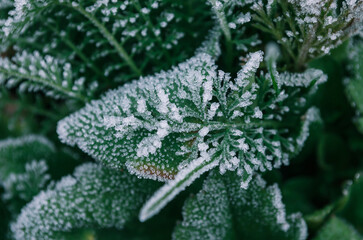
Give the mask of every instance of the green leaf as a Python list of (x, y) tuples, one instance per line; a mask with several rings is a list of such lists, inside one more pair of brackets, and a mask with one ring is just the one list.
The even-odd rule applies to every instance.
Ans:
[(332, 217), (322, 228), (318, 233), (314, 240), (337, 240), (335, 239), (344, 240), (361, 240), (363, 239), (355, 229), (348, 223), (342, 219), (341, 219), (337, 217)]
[[(60, 140), (72, 146), (76, 145), (94, 158), (113, 168), (122, 168), (125, 164), (130, 172), (144, 178), (149, 178), (164, 181), (172, 180), (146, 203), (140, 216), (143, 221), (150, 217), (206, 170), (206, 166), (218, 166), (222, 175), (227, 171), (235, 171), (242, 177), (241, 187), (247, 188), (254, 172), (270, 170), (288, 164), (289, 158), (300, 151), (309, 134), (309, 127), (312, 122), (319, 120), (319, 111), (313, 107), (306, 110), (305, 101), (300, 101), (300, 97), (305, 97), (312, 92), (311, 83), (315, 81), (314, 90), (317, 85), (326, 81), (326, 76), (319, 70), (309, 69), (301, 74), (282, 73), (274, 78), (279, 82), (278, 94), (272, 87), (271, 74), (267, 74), (257, 78), (255, 74), (263, 57), (260, 51), (249, 54), (249, 60), (238, 73), (235, 80), (231, 81), (229, 74), (217, 71), (213, 57), (202, 52), (171, 70), (140, 79), (109, 92), (99, 100), (92, 102), (82, 109), (59, 122), (57, 129)], [(290, 114), (289, 108), (297, 109)], [(286, 118), (291, 121), (281, 121)]]
[(349, 56), (351, 61), (350, 64), (350, 69), (353, 75), (349, 80), (347, 87), (347, 96), (351, 101), (353, 105), (357, 110), (357, 117), (356, 122), (361, 133), (363, 133), (363, 94), (362, 96), (363, 88), (363, 40), (351, 41), (350, 52)]
[(11, 60), (8, 58), (0, 58), (0, 84), (4, 84), (9, 88), (19, 85), (20, 91), (35, 91), (42, 90), (47, 95), (56, 98), (60, 97), (74, 99), (85, 102), (87, 101), (94, 91), (93, 87), (87, 87), (84, 83), (85, 79), (83, 78), (74, 79), (72, 72), (71, 66), (69, 63), (65, 63), (49, 55), (42, 57), (39, 52), (28, 53), (24, 51), (21, 54), (17, 53)]
[[(318, 110), (313, 108), (306, 112), (305, 102), (297, 103), (295, 87), (307, 88), (313, 80), (320, 84), (327, 79), (321, 71), (311, 69), (301, 74), (282, 73), (279, 79), (281, 88), (278, 94), (269, 94), (274, 91), (267, 87), (272, 84), (268, 76), (256, 80), (255, 73), (262, 59), (262, 52), (249, 54), (250, 59), (239, 72), (234, 82), (230, 80), (229, 74), (218, 70), (211, 56), (202, 52), (171, 70), (147, 77), (108, 92), (105, 96), (59, 122), (57, 130), (60, 140), (70, 145), (76, 145), (96, 159), (114, 168), (120, 168), (126, 165), (131, 172), (144, 177), (162, 180), (173, 179), (178, 171), (200, 156), (200, 152), (207, 151), (210, 157), (218, 160), (221, 172), (237, 170), (240, 175), (244, 174), (244, 185), (247, 185), (252, 172), (259, 168), (262, 172), (288, 163), (289, 155), (299, 151), (308, 135), (310, 123), (318, 119)], [(283, 117), (288, 118), (290, 106), (299, 109), (290, 115), (293, 121), (302, 127), (286, 135), (286, 128), (292, 127), (281, 122)], [(292, 81), (296, 76), (298, 81)]]
[(173, 179), (180, 163), (192, 156), (195, 156), (197, 152), (191, 153), (191, 149), (197, 149), (200, 142), (198, 132), (203, 126), (201, 121), (209, 117), (207, 113), (210, 103), (212, 78), (215, 74), (216, 66), (209, 55), (201, 54), (172, 70), (144, 78), (107, 93), (101, 100), (95, 101), (58, 123), (57, 131), (61, 141), (73, 145), (77, 145), (84, 151), (93, 157), (114, 168), (122, 168), (125, 164), (130, 171), (144, 177), (162, 180)]
[(33, 135), (29, 135), (14, 139), (12, 138), (0, 141), (0, 182), (5, 191), (2, 195), (3, 199), (9, 204), (9, 209), (16, 215), (23, 205), (30, 200), (43, 189), (44, 189), (50, 180), (49, 167), (49, 163), (54, 160), (55, 148), (51, 142), (42, 136)]
[(206, 180), (201, 191), (195, 196), (190, 197), (186, 202), (183, 209), (183, 221), (176, 228), (173, 235), (173, 239), (207, 239), (211, 238), (222, 239), (266, 239), (266, 235), (270, 239), (307, 239), (307, 228), (301, 214), (296, 214), (286, 215), (284, 203), (282, 203), (280, 190), (276, 184), (270, 186), (266, 186), (266, 182), (259, 176), (255, 176), (251, 182), (250, 186), (247, 190), (241, 189), (238, 185), (239, 179), (233, 174), (229, 174), (225, 177), (213, 172)]
[[(297, 71), (305, 69), (308, 62), (323, 55), (329, 54), (329, 52), (341, 44), (350, 37), (360, 32), (362, 20), (360, 13), (363, 9), (363, 5), (361, 1), (356, 1), (352, 2), (347, 0), (341, 1), (341, 5), (336, 1), (329, 1), (325, 0), (313, 2), (308, 2), (296, 0), (289, 1), (281, 0), (276, 0), (262, 4), (258, 4), (254, 2), (246, 1), (245, 5), (247, 4), (252, 9), (254, 22), (253, 27), (270, 35), (280, 46), (286, 59), (285, 63), (289, 68)], [(231, 11), (231, 15), (236, 14)]]
[(38, 195), (27, 205), (22, 209), (21, 213), (11, 228), (14, 235), (15, 239), (66, 239), (62, 233), (70, 232), (77, 229), (93, 227), (98, 228), (106, 228), (113, 227), (121, 229), (127, 221), (136, 216), (139, 208), (147, 196), (154, 188), (154, 184), (130, 175), (124, 171), (111, 170), (92, 163), (88, 163), (80, 166), (76, 169), (73, 176), (66, 176), (52, 188), (42, 192)]
[(305, 216), (305, 219), (308, 225), (309, 229), (314, 230), (315, 230), (321, 226), (326, 220), (342, 208), (344, 207), (347, 202), (348, 198), (348, 196), (344, 196), (329, 205), (328, 205), (323, 208), (316, 211), (310, 214)]
[[(74, 79), (84, 79), (86, 85), (92, 86), (95, 91), (99, 94), (109, 88), (117, 86), (121, 82), (125, 82), (145, 74), (169, 68), (191, 56), (213, 25), (209, 18), (210, 14), (206, 5), (203, 1), (175, 1), (171, 0), (153, 1), (110, 1), (101, 3), (97, 1), (46, 0), (42, 1), (31, 1), (17, 4), (4, 23), (0, 22), (0, 27), (5, 36), (0, 39), (2, 47), (16, 45), (18, 53), (24, 50), (28, 52), (39, 51), (42, 56), (50, 55), (57, 59), (71, 63)], [(193, 25), (189, 22), (193, 18)]]
[(182, 239), (188, 240), (199, 239), (234, 239), (233, 218), (230, 206), (227, 188), (221, 177), (217, 173), (213, 172), (204, 183), (202, 189), (194, 196), (190, 196), (185, 203), (182, 211), (183, 217), (183, 221), (176, 226), (173, 235), (173, 239), (183, 240)]
[(0, 141), (0, 179), (3, 181), (8, 177), (10, 173), (20, 173), (24, 172), (25, 168), (25, 164), (30, 162), (34, 160), (49, 159), (55, 152), (55, 147), (49, 140), (44, 137), (36, 135), (29, 135), (18, 138), (10, 138)]
[(315, 209), (313, 203), (312, 205), (312, 200), (316, 194), (314, 188), (316, 185), (316, 183), (312, 177), (298, 176), (300, 177), (295, 177), (288, 180), (283, 183), (281, 187), (282, 194), (284, 199), (286, 203), (286, 207), (287, 211), (293, 212), (298, 211), (302, 212), (304, 214), (311, 213)]

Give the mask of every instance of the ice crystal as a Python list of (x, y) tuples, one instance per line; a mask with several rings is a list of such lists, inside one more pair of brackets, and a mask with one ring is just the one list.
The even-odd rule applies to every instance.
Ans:
[(303, 73), (291, 73), (285, 72), (280, 74), (279, 78), (280, 80), (279, 84), (283, 84), (287, 86), (294, 86), (309, 87), (312, 83), (315, 84), (315, 82), (319, 84), (327, 81), (327, 76), (321, 70), (317, 69), (309, 69)]
[(30, 239), (65, 239), (64, 232), (68, 232), (74, 229), (95, 226), (106, 228), (108, 227), (123, 228), (124, 223), (134, 216), (150, 190), (150, 185), (144, 181), (141, 180), (124, 172), (107, 169), (92, 163), (88, 163), (80, 166), (75, 170), (74, 175), (65, 177), (52, 189), (45, 190), (38, 195), (27, 205), (22, 210), (18, 218), (11, 227), (14, 237), (19, 240)]

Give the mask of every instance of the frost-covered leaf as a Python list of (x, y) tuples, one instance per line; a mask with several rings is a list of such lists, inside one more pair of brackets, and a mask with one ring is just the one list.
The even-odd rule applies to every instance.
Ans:
[(11, 138), (0, 141), (0, 180), (1, 184), (4, 189), (3, 199), (10, 203), (13, 212), (17, 212), (22, 205), (28, 201), (41, 190), (44, 189), (50, 178), (48, 171), (48, 164), (55, 152), (55, 149), (52, 143), (44, 137), (35, 135), (29, 135), (22, 137), (13, 139)]
[(350, 65), (350, 69), (352, 74), (351, 79), (347, 80), (347, 95), (350, 99), (353, 105), (357, 110), (357, 124), (361, 132), (363, 132), (363, 116), (362, 118), (363, 110), (363, 94), (362, 96), (363, 88), (363, 40), (359, 40), (354, 42), (352, 42), (350, 47), (350, 51), (349, 59), (351, 60)]
[(228, 191), (224, 182), (219, 175), (215, 173), (210, 175), (204, 183), (202, 188), (195, 196), (191, 196), (185, 203), (182, 211), (183, 217), (183, 221), (177, 225), (173, 233), (173, 239), (185, 240), (208, 239), (233, 239), (235, 235), (233, 227), (233, 217), (230, 206), (228, 194)]
[[(307, 137), (310, 123), (318, 119), (318, 109), (312, 108), (306, 112), (305, 97), (319, 84), (326, 81), (326, 76), (319, 70), (310, 70), (299, 75), (301, 79), (294, 84), (289, 73), (284, 73), (275, 76), (273, 82), (270, 74), (254, 76), (263, 58), (261, 52), (249, 54), (249, 60), (238, 73), (237, 78), (232, 81), (228, 74), (218, 70), (212, 57), (204, 53), (199, 54), (169, 71), (143, 78), (109, 92), (99, 100), (92, 102), (82, 109), (59, 122), (57, 131), (62, 142), (80, 147), (84, 151), (101, 162), (115, 168), (121, 168), (126, 164), (129, 171), (143, 177), (164, 180), (175, 179), (161, 192), (165, 193), (178, 192), (192, 182), (184, 177), (194, 179), (204, 172), (202, 166), (218, 166), (222, 174), (227, 171), (236, 171), (243, 179), (241, 186), (246, 188), (254, 172), (269, 170), (288, 164), (289, 157), (299, 151)], [(143, 209), (147, 212), (155, 212), (166, 202), (162, 201), (158, 207), (151, 204), (155, 210)], [(295, 125), (285, 125), (285, 119), (290, 119)], [(274, 81), (279, 82), (278, 89), (272, 87)], [(169, 197), (161, 196), (151, 199), (170, 199)], [(290, 113), (290, 108), (296, 109)], [(176, 175), (180, 171), (180, 176)]]
[[(240, 50), (247, 52), (249, 48), (257, 45), (261, 43), (256, 34), (246, 37), (246, 28), (245, 24), (251, 21), (251, 13), (243, 8), (247, 1), (209, 0), (207, 0), (213, 11), (215, 20), (219, 25), (225, 37), (227, 45), (229, 44), (234, 45), (235, 49)], [(226, 53), (227, 54), (231, 54), (232, 48), (228, 49), (228, 48), (232, 46), (227, 46)]]
[(301, 240), (307, 238), (307, 229), (306, 224), (300, 213), (287, 214), (285, 210), (285, 206), (282, 201), (281, 191), (276, 183), (267, 187), (265, 182), (260, 176), (256, 176), (253, 181), (253, 184), (246, 190), (240, 189), (236, 183), (239, 181), (231, 173), (226, 183), (227, 190), (228, 188), (233, 213), (235, 213), (236, 223), (237, 229), (241, 229), (241, 233), (237, 236), (248, 239), (249, 236), (254, 236), (255, 239), (263, 239), (267, 236), (275, 236), (275, 239), (297, 239)]
[(342, 219), (337, 217), (332, 217), (322, 228), (317, 234), (317, 236), (313, 239), (316, 240), (337, 240), (335, 239), (344, 240), (362, 240), (363, 238), (349, 223)]
[(30, 53), (37, 49), (43, 56), (49, 55), (71, 64), (73, 74), (75, 79), (85, 78), (86, 85), (98, 84), (95, 89), (98, 94), (112, 87), (117, 86), (119, 82), (124, 82), (144, 74), (165, 69), (184, 60), (192, 55), (195, 49), (203, 39), (208, 30), (212, 28), (213, 22), (209, 20), (209, 10), (203, 1), (197, 0), (185, 1), (163, 0), (104, 1), (58, 0), (27, 1), (15, 0), (15, 8), (10, 13), (4, 24), (0, 24), (5, 35), (1, 40), (3, 46), (10, 46), (15, 45), (19, 51), (25, 50)]
[(85, 101), (91, 96), (96, 86), (90, 86), (86, 87), (84, 83), (85, 79), (84, 78), (74, 79), (72, 72), (71, 65), (58, 60), (53, 57), (48, 55), (44, 57), (40, 56), (39, 52), (36, 51), (32, 53), (23, 52), (16, 54), (11, 60), (7, 58), (0, 58), (0, 84), (3, 84), (10, 88), (19, 85), (20, 91), (37, 91), (41, 90), (48, 95), (56, 98), (63, 97)]
[(358, 33), (362, 30), (363, 22), (363, 2), (360, 0), (346, 0), (342, 1), (334, 0), (323, 0), (319, 1), (313, 0), (274, 0), (264, 3), (260, 0), (256, 1), (246, 1), (251, 7), (253, 11), (254, 27), (270, 34), (278, 43), (284, 52), (284, 56), (289, 56), (294, 69), (300, 70), (305, 68), (306, 63), (315, 58), (329, 53), (333, 49), (350, 37)]
[(20, 173), (24, 172), (26, 163), (29, 163), (34, 160), (48, 159), (55, 151), (55, 149), (52, 143), (44, 137), (35, 135), (29, 135), (24, 137), (16, 138), (11, 138), (0, 141), (0, 179), (3, 180), (8, 177), (10, 173)]
[(224, 11), (227, 6), (228, 4), (229, 6), (229, 1), (221, 2), (217, 0), (208, 0), (215, 14), (215, 17), (219, 24), (225, 36), (228, 40), (231, 40), (231, 37), (230, 28), (225, 15)]
[(215, 27), (209, 31), (209, 33), (204, 41), (199, 48), (196, 49), (196, 54), (205, 53), (210, 55), (214, 58), (216, 59), (221, 55), (220, 40), (220, 35), (221, 35), (219, 27)]
[(214, 116), (217, 109), (211, 110), (209, 115), (205, 110), (211, 107), (209, 103), (212, 93), (212, 79), (215, 75), (216, 66), (209, 55), (201, 54), (196, 57), (182, 64), (168, 72), (163, 72), (155, 76), (142, 78), (118, 89), (109, 92), (100, 100), (92, 102), (78, 112), (59, 122), (57, 131), (61, 140), (71, 145), (77, 144), (80, 148), (95, 158), (113, 167), (120, 168), (126, 163), (129, 170), (143, 176), (161, 179), (172, 179), (178, 170), (178, 165), (191, 154), (191, 149), (198, 149), (196, 137), (202, 125), (201, 120)]
[(123, 228), (125, 223), (137, 214), (138, 209), (144, 201), (146, 196), (153, 190), (152, 183), (130, 175), (126, 171), (111, 170), (92, 163), (88, 163), (80, 166), (75, 170), (74, 175), (65, 177), (53, 188), (44, 191), (39, 194), (27, 205), (22, 210), (18, 218), (11, 228), (14, 235), (15, 239), (65, 239), (62, 233), (69, 232), (76, 229), (89, 227), (102, 228), (114, 227), (119, 229)]
[(208, 177), (199, 193), (195, 196), (190, 197), (185, 204), (183, 210), (183, 221), (177, 225), (173, 234), (173, 239), (249, 239), (253, 240), (258, 239), (266, 239), (266, 235), (270, 239), (286, 239), (291, 240), (295, 239), (302, 240), (307, 238), (307, 228), (301, 214), (295, 214), (287, 215), (281, 197), (281, 192), (276, 184), (267, 187), (265, 181), (259, 176), (255, 176), (247, 190), (241, 189), (238, 185), (239, 180), (232, 174), (227, 174), (226, 177), (221, 176), (214, 172)]
[[(2, 39), (4, 38), (4, 33), (2, 29), (3, 26), (6, 21), (6, 20), (8, 16), (8, 12), (13, 8), (13, 4), (14, 4), (12, 0), (2, 0), (0, 3), (0, 39)], [(6, 50), (6, 47), (1, 44), (0, 45), (0, 52), (2, 52)], [(1, 43), (1, 40), (0, 41)]]
[(11, 199), (18, 197), (26, 201), (30, 201), (40, 190), (44, 188), (50, 179), (50, 175), (47, 173), (48, 167), (45, 160), (36, 161), (34, 160), (25, 164), (25, 173), (12, 173), (7, 177), (3, 183), (3, 188), (4, 186), (5, 192), (3, 198), (8, 201)]
[[(272, 89), (260, 88), (264, 84), (272, 84), (265, 76), (255, 80), (255, 73), (262, 58), (262, 52), (252, 53), (250, 59), (238, 74), (234, 84), (230, 79), (229, 75), (221, 71), (217, 72), (214, 62), (210, 56), (205, 54), (200, 54), (170, 71), (139, 79), (116, 90), (110, 91), (100, 100), (94, 101), (78, 112), (59, 122), (58, 127), (58, 133), (61, 140), (71, 145), (77, 145), (83, 150), (95, 158), (114, 167), (121, 167), (126, 160), (129, 169), (145, 176), (145, 172), (152, 174), (156, 171), (160, 171), (161, 178), (173, 178), (173, 172), (179, 171), (177, 167), (184, 159), (195, 160), (198, 152), (208, 152), (224, 161), (233, 161), (224, 154), (229, 154), (226, 148), (230, 144), (236, 154), (240, 149), (242, 159), (247, 155), (246, 160), (251, 162), (252, 166), (260, 163), (253, 164), (255, 154), (263, 156), (266, 150), (272, 150), (272, 155), (265, 160), (272, 160), (274, 155), (280, 160), (287, 160), (285, 155), (276, 150), (287, 146), (292, 153), (295, 149), (293, 139), (286, 139), (283, 144), (262, 138), (265, 134), (270, 136), (276, 132), (269, 128), (279, 124), (283, 116), (289, 112), (289, 107), (277, 107), (277, 103), (288, 103), (289, 96), (286, 92), (294, 83), (289, 81), (288, 74), (281, 74), (281, 85), (287, 88), (276, 95)], [(324, 82), (326, 78), (321, 71), (313, 70), (314, 74), (305, 74), (303, 81), (310, 83), (315, 80), (319, 83)], [(221, 171), (236, 167), (230, 162), (222, 162)], [(310, 111), (306, 118), (310, 122), (315, 115), (314, 111)], [(144, 163), (148, 162), (151, 167), (143, 169), (139, 162)], [(300, 108), (306, 102), (302, 98), (300, 102), (294, 104)], [(261, 165), (261, 169), (271, 168), (270, 164), (266, 162), (267, 166)], [(304, 87), (309, 84), (301, 85), (299, 81), (296, 87)], [(264, 98), (266, 94), (269, 98), (266, 102)], [(297, 93), (294, 89), (292, 96)]]

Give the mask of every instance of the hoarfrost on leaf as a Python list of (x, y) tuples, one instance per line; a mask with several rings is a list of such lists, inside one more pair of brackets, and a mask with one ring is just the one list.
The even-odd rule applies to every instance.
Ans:
[(48, 159), (55, 151), (55, 147), (49, 140), (42, 136), (36, 135), (28, 135), (18, 138), (10, 138), (0, 141), (0, 179), (3, 181), (11, 173), (20, 173), (24, 171), (26, 163), (30, 163), (34, 160)]
[(49, 140), (42, 136), (36, 135), (28, 135), (18, 138), (10, 138), (0, 141), (0, 182), (4, 190), (2, 197), (9, 205), (9, 207), (13, 213), (18, 213), (20, 207), (30, 200), (39, 192), (46, 187), (50, 179), (50, 175), (48, 171), (48, 165), (53, 159), (55, 152), (55, 147)]
[(40, 190), (45, 188), (46, 185), (50, 179), (50, 175), (47, 173), (48, 169), (47, 164), (45, 160), (38, 161), (34, 160), (25, 164), (25, 173), (12, 173), (7, 177), (3, 183), (3, 185), (5, 192), (3, 195), (3, 198), (8, 201), (17, 197), (25, 201), (30, 201)]
[[(153, 76), (145, 77), (109, 92), (99, 100), (93, 101), (84, 108), (59, 122), (57, 131), (62, 142), (80, 147), (84, 151), (101, 162), (115, 168), (122, 168), (125, 164), (129, 171), (141, 177), (155, 179), (169, 182), (146, 203), (140, 215), (141, 219), (145, 220), (157, 212), (170, 200), (204, 172), (218, 165), (221, 174), (227, 171), (235, 171), (242, 177), (241, 186), (246, 188), (254, 172), (270, 170), (288, 163), (289, 158), (298, 152), (307, 135), (299, 138), (299, 133), (290, 126), (286, 125), (284, 119), (293, 119), (299, 125), (299, 118), (305, 114), (306, 110), (305, 102), (296, 100), (310, 93), (310, 89), (324, 82), (325, 77), (322, 73), (318, 74), (320, 80), (316, 82), (317, 74), (307, 74), (296, 83), (283, 84), (277, 89), (272, 87), (271, 72), (259, 76), (255, 75), (264, 54), (260, 51), (248, 55), (249, 60), (238, 73), (236, 80), (231, 80), (229, 74), (218, 70), (211, 55), (201, 53), (169, 71), (159, 73)], [(281, 76), (273, 76), (282, 83)], [(303, 123), (312, 120), (301, 118)], [(289, 108), (295, 108), (295, 112), (290, 112)]]
[[(106, 1), (100, 0), (89, 2), (77, 0), (48, 0), (32, 1), (14, 0), (14, 9), (10, 10), (6, 19), (0, 21), (0, 40), (2, 49), (6, 49), (14, 45), (22, 50), (27, 49), (31, 46), (39, 45), (43, 55), (53, 53), (74, 66), (73, 73), (75, 79), (85, 78), (86, 85), (99, 84), (92, 89), (100, 93), (114, 86), (120, 82), (125, 82), (145, 74), (169, 68), (190, 56), (213, 24), (203, 21), (209, 13), (204, 10), (208, 7), (201, 2), (193, 1), (187, 3), (183, 1)], [(183, 41), (189, 42), (188, 47), (179, 47)], [(194, 20), (193, 24), (189, 24), (190, 19)], [(18, 39), (25, 39), (19, 42)]]
[(173, 239), (177, 240), (186, 239), (230, 239), (237, 235), (239, 238), (254, 239), (264, 239), (265, 236), (275, 239), (298, 240), (303, 240), (307, 239), (307, 227), (305, 222), (300, 213), (295, 213), (290, 215), (286, 214), (285, 208), (279, 187), (275, 184), (268, 186), (264, 180), (258, 175), (252, 178), (249, 189), (243, 190), (237, 186), (240, 181), (234, 173), (221, 176), (216, 172), (212, 172), (205, 181), (202, 188), (195, 196), (191, 196), (185, 203), (183, 209), (183, 221), (176, 226), (173, 235)]
[(41, 192), (27, 205), (23, 208), (16, 221), (12, 224), (11, 229), (14, 235), (15, 239), (21, 240), (28, 239), (65, 239), (64, 233), (76, 229), (94, 226), (105, 228), (113, 227), (121, 229), (128, 220), (137, 214), (137, 210), (153, 188), (149, 183), (132, 176), (127, 173), (108, 169), (92, 163), (86, 163), (76, 168), (73, 176), (66, 176), (52, 188)]
[[(252, 16), (255, 21), (254, 26), (258, 29), (270, 34), (282, 48), (285, 54), (291, 58), (292, 67), (296, 70), (300, 71), (306, 68), (306, 63), (313, 59), (331, 52), (331, 50), (343, 43), (348, 38), (362, 31), (363, 21), (363, 1), (349, 0), (340, 1), (334, 0), (274, 0), (269, 4), (263, 4), (261, 0), (251, 3), (254, 14)], [(275, 6), (271, 12), (271, 4)]]
[(55, 98), (64, 97), (72, 99), (76, 99), (82, 101), (87, 101), (90, 96), (92, 96), (92, 92), (93, 88), (89, 86), (84, 86), (84, 78), (77, 79), (73, 79), (72, 69), (69, 63), (65, 63), (49, 55), (42, 57), (38, 51), (31, 53), (24, 51), (16, 54), (12, 59), (4, 58), (0, 58), (0, 84), (4, 84), (10, 88), (19, 85), (20, 91), (37, 91), (42, 90), (46, 94)]

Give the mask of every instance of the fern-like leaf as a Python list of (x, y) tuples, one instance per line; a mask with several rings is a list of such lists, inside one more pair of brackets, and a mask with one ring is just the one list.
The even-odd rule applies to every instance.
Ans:
[(56, 98), (63, 97), (79, 100), (85, 102), (91, 97), (95, 87), (94, 85), (87, 88), (84, 86), (85, 78), (73, 79), (72, 69), (70, 63), (64, 63), (48, 55), (49, 56), (42, 57), (38, 51), (30, 54), (26, 52), (22, 52), (21, 54), (16, 54), (11, 60), (7, 58), (0, 58), (0, 84), (4, 84), (8, 87), (13, 87), (20, 84), (19, 91), (36, 91), (41, 90), (48, 95)]
[(271, 35), (282, 47), (285, 56), (291, 58), (292, 68), (296, 70), (300, 70), (306, 68), (306, 63), (313, 59), (326, 54), (352, 36), (358, 33), (362, 30), (363, 16), (361, 13), (363, 10), (363, 1), (350, 1), (346, 0), (342, 1), (330, 0), (315, 1), (303, 0), (274, 0), (265, 4), (261, 1), (253, 1), (255, 2), (246, 1), (253, 10), (253, 26), (258, 29)]

